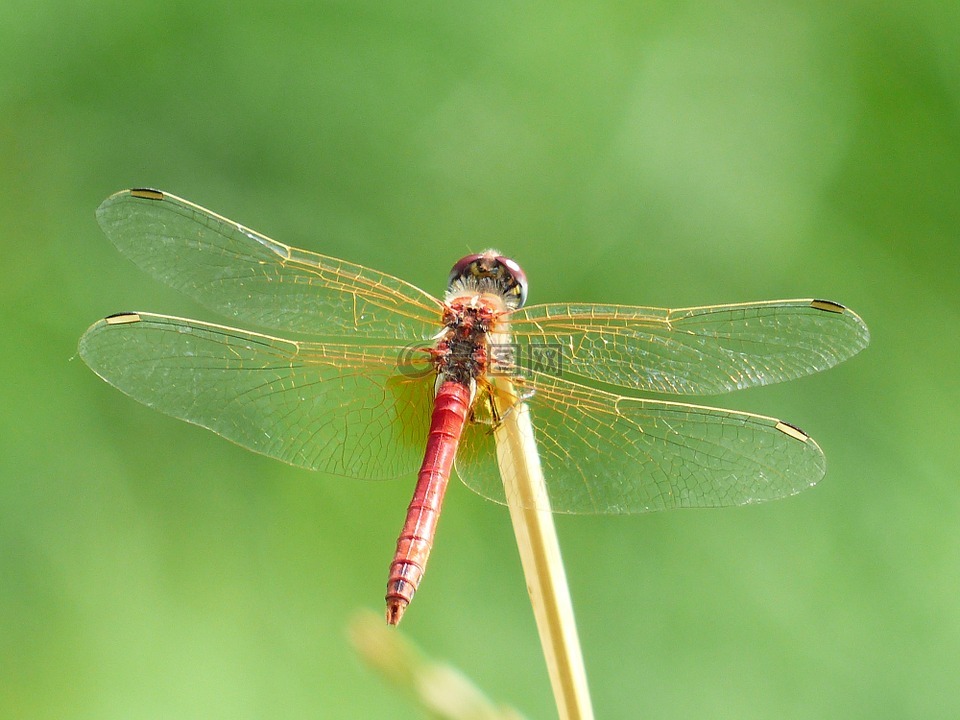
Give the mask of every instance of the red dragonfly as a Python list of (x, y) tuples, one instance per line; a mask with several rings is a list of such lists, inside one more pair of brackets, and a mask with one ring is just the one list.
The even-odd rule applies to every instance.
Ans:
[[(98, 222), (120, 251), (145, 271), (219, 313), (293, 339), (174, 317), (138, 312), (113, 315), (93, 324), (80, 340), (79, 351), (86, 363), (107, 382), (152, 408), (206, 428), (242, 446), (299, 467), (367, 479), (410, 477), (419, 464), (418, 479), (390, 569), (386, 598), (388, 623), (397, 624), (422, 579), (452, 465), (467, 486), (490, 501), (507, 502), (497, 465), (492, 428), (519, 402), (528, 404), (552, 510), (563, 513), (636, 513), (669, 508), (739, 505), (788, 496), (820, 481), (826, 465), (819, 446), (797, 426), (769, 417), (665, 400), (622, 395), (590, 385), (621, 386), (624, 390), (664, 395), (709, 395), (797, 378), (830, 368), (867, 346), (868, 330), (856, 313), (832, 301), (805, 299), (675, 309), (575, 303), (525, 305), (527, 280), (517, 263), (492, 251), (465, 257), (454, 264), (443, 301), (396, 277), (339, 259), (289, 247), (180, 198), (156, 190), (136, 189), (111, 195), (97, 210)], [(492, 378), (504, 374), (515, 391), (506, 397)]]

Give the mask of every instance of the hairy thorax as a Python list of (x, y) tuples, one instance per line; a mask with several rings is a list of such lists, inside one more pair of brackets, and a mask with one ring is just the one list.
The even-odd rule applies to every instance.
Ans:
[(432, 352), (438, 375), (438, 384), (451, 380), (473, 387), (478, 379), (483, 377), (488, 368), (489, 356), (488, 349), (490, 332), (497, 332), (498, 320), (507, 310), (501, 298), (489, 293), (469, 293), (448, 299), (443, 317), (444, 327)]

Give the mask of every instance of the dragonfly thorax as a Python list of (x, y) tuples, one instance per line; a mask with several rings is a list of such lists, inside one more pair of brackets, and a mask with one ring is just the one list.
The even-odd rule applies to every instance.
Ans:
[(449, 304), (444, 315), (445, 327), (432, 352), (438, 376), (438, 385), (444, 381), (451, 380), (472, 387), (478, 378), (486, 373), (488, 361), (488, 334), (498, 315), (503, 311), (492, 307), (478, 295), (467, 298), (460, 298)]

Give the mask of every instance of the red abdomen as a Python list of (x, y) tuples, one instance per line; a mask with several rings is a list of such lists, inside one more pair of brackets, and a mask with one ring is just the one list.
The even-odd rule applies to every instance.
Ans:
[(416, 591), (424, 572), (431, 548), (444, 495), (449, 479), (454, 459), (471, 402), (471, 390), (463, 384), (455, 381), (445, 381), (437, 392), (424, 458), (413, 497), (409, 505), (405, 523), (398, 539), (396, 552), (390, 568), (386, 597), (386, 617), (389, 624), (397, 624)]

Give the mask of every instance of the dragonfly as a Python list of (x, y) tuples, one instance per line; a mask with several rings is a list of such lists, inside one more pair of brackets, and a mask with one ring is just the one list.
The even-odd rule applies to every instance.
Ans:
[(817, 483), (825, 474), (825, 457), (816, 442), (797, 426), (775, 418), (678, 401), (662, 397), (712, 395), (799, 378), (831, 367), (866, 348), (870, 333), (854, 311), (829, 300), (801, 299), (671, 309), (585, 303), (550, 303), (527, 306), (528, 281), (519, 264), (493, 250), (466, 256), (453, 265), (442, 300), (397, 277), (340, 259), (288, 246), (171, 194), (153, 189), (132, 189), (112, 195), (97, 209), (98, 222), (117, 248), (143, 270), (219, 314), (255, 330), (145, 312), (116, 313), (93, 324), (79, 340), (79, 354), (95, 373), (129, 396), (158, 411), (208, 429), (241, 446), (300, 468), (365, 479), (417, 478), (388, 573), (386, 621), (398, 624), (424, 576), (449, 478), (454, 471), (470, 489), (493, 502), (508, 503), (496, 458), (494, 429), (522, 403), (530, 415), (547, 490), (541, 506), (560, 513), (625, 514), (677, 508), (743, 505), (790, 496)]

